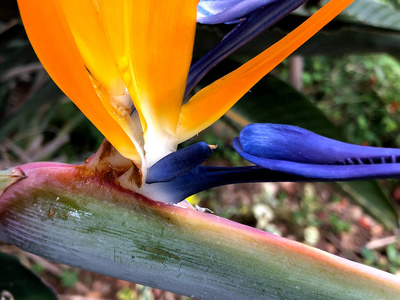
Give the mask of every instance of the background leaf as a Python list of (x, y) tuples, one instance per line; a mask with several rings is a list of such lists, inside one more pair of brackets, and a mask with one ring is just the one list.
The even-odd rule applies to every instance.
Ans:
[(23, 266), (17, 258), (13, 256), (0, 252), (0, 264), (1, 268), (0, 277), (0, 296), (3, 291), (8, 291), (13, 296), (15, 300), (52, 300), (57, 298), (53, 291), (38, 277), (31, 271)]
[(365, 24), (372, 25), (378, 27), (396, 30), (400, 30), (400, 13), (398, 9), (392, 5), (388, 3), (384, 4), (384, 3), (371, 0), (356, 0), (344, 11), (344, 15), (351, 16), (353, 20), (359, 21)]
[[(336, 19), (327, 25), (318, 33), (295, 52), (295, 54), (308, 55), (342, 55), (354, 53), (379, 53), (383, 52), (397, 54), (400, 49), (400, 32), (394, 29), (385, 27), (374, 26), (368, 23), (357, 23), (352, 20), (343, 18)], [(289, 32), (306, 20), (307, 16), (292, 14), (285, 18), (270, 29), (265, 31), (248, 43), (239, 49), (231, 56), (243, 62), (255, 56), (280, 39)], [(211, 27), (199, 26), (196, 35), (195, 59), (203, 55), (219, 42), (219, 40), (232, 28), (228, 25), (219, 25)]]

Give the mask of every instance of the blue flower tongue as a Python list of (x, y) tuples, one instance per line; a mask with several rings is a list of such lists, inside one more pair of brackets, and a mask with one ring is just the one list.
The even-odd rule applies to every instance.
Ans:
[(190, 146), (168, 155), (156, 163), (149, 169), (147, 174), (146, 183), (168, 182), (178, 177), (187, 173), (195, 168), (201, 164), (210, 157), (212, 153), (216, 146), (211, 146), (204, 142), (199, 142)]
[(295, 126), (271, 124), (251, 124), (243, 129), (239, 138), (234, 140), (234, 147), (239, 154), (251, 162), (268, 169), (313, 178), (333, 180), (349, 180), (396, 177), (400, 177), (400, 149), (388, 149), (355, 145), (341, 142), (324, 137)]

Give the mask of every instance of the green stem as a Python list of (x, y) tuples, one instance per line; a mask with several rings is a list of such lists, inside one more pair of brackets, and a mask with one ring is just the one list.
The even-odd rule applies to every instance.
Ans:
[(87, 171), (84, 166), (45, 165), (41, 167), (21, 167), (28, 177), (9, 187), (0, 198), (0, 238), (30, 252), (58, 262), (138, 283), (198, 298), (211, 299), (398, 299), (400, 292), (400, 280), (396, 276), (337, 257), (314, 248), (218, 217), (191, 209), (153, 201), (118, 186), (106, 176), (100, 177)]

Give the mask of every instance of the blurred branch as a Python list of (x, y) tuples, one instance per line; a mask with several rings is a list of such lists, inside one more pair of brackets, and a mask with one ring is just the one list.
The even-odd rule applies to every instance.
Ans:
[(395, 243), (399, 241), (399, 235), (394, 235), (392, 236), (386, 237), (379, 239), (373, 240), (369, 242), (364, 247), (371, 250), (383, 248), (390, 244), (391, 244)]
[(5, 24), (1, 24), (0, 22), (0, 35), (2, 34), (14, 26), (18, 25), (19, 21), (15, 19)]
[(33, 63), (22, 66), (19, 66), (12, 69), (0, 76), (0, 82), (9, 80), (15, 77), (27, 75), (25, 74), (37, 71), (44, 70), (43, 65), (42, 67), (41, 63), (37, 62), (38, 63)]
[(289, 58), (290, 62), (289, 79), (290, 84), (296, 89), (296, 90), (301, 91), (303, 87), (302, 74), (303, 76), (303, 60), (302, 56), (297, 55), (293, 55), (293, 56)]
[(31, 162), (31, 158), (28, 156), (26, 152), (10, 140), (6, 138), (7, 139), (4, 139), (3, 143), (2, 143), (5, 148), (11, 151), (18, 157), (18, 161), (25, 163)]
[(66, 123), (63, 127), (58, 133), (55, 139), (53, 140), (44, 147), (41, 148), (36, 154), (32, 155), (32, 161), (34, 161), (42, 159), (50, 155), (59, 149), (65, 144), (70, 141), (69, 140), (69, 134), (84, 118), (83, 114), (77, 114), (73, 119)]

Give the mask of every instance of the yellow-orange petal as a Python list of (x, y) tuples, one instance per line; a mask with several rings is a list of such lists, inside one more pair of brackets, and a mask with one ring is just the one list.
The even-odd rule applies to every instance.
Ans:
[(141, 141), (142, 135), (137, 133), (142, 131), (141, 126), (137, 126), (132, 120), (130, 115), (132, 102), (128, 94), (126, 96), (126, 88), (114, 61), (111, 50), (105, 35), (103, 26), (100, 21), (98, 3), (94, 0), (59, 0), (58, 3), (61, 13), (67, 24), (85, 64), (90, 73), (90, 78), (101, 103), (116, 122), (121, 126), (131, 139), (140, 155), (143, 157)]
[(177, 134), (179, 142), (183, 142), (209, 126), (216, 121), (224, 114), (254, 85), (264, 76), (315, 34), (349, 5), (354, 0), (331, 0), (306, 21), (282, 39), (254, 58), (242, 66), (206, 87), (193, 96), (189, 102), (182, 107)]
[(18, 0), (21, 16), (29, 38), (36, 53), (49, 74), (61, 89), (78, 107), (114, 146), (122, 155), (135, 161), (141, 160), (130, 138), (117, 122), (111, 117), (109, 113), (100, 102), (97, 94), (88, 75), (84, 62), (74, 42), (73, 37), (60, 13), (55, 2), (42, 0), (33, 1), (29, 0)]
[(102, 24), (104, 32), (106, 38), (118, 70), (120, 70), (128, 67), (129, 54), (128, 45), (128, 39), (129, 25), (127, 22), (129, 19), (128, 15), (132, 13), (133, 9), (133, 1), (127, 0), (112, 1), (110, 0), (96, 0), (99, 11), (99, 19)]
[(102, 84), (111, 95), (124, 95), (126, 88), (115, 65), (111, 51), (106, 39), (102, 25), (100, 21), (98, 6), (94, 0), (58, 0), (60, 6), (64, 15), (69, 28), (73, 36), (77, 46), (87, 68), (93, 77)]
[[(100, 13), (109, 42), (112, 46), (116, 61), (122, 76), (140, 116), (144, 131), (146, 157), (150, 156), (152, 152), (160, 150), (170, 152), (176, 150), (177, 141), (176, 136), (176, 129), (192, 55), (196, 22), (196, 7), (199, 0), (171, 0), (165, 1), (143, 0), (124, 0), (117, 4), (117, 11), (111, 9), (115, 7), (114, 1), (99, 0)], [(114, 35), (115, 31), (124, 27), (124, 32)], [(115, 14), (119, 15), (119, 20), (116, 19)], [(155, 157), (166, 155), (161, 153)]]

